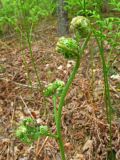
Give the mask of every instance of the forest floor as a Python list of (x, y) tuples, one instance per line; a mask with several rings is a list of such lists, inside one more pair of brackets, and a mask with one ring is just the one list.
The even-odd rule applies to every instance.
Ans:
[[(47, 138), (42, 138), (30, 146), (22, 143), (14, 136), (15, 129), (21, 120), (27, 117), (34, 117), (39, 125), (43, 124), (48, 125), (55, 133), (55, 127), (53, 113), (53, 106), (51, 98), (44, 98), (36, 87), (37, 82), (34, 70), (32, 65), (28, 48), (24, 48), (20, 49), (19, 42), (15, 37), (6, 40), (2, 39), (0, 41), (0, 160), (60, 160), (59, 148), (56, 140), (46, 137)], [(109, 151), (108, 145), (109, 139), (109, 126), (106, 120), (104, 98), (104, 88), (102, 71), (102, 67), (98, 50), (95, 42), (91, 40), (87, 49), (86, 50), (81, 62), (80, 68), (66, 98), (65, 106), (64, 106), (62, 114), (62, 131), (67, 158), (69, 160), (105, 160)], [(55, 46), (58, 39), (56, 28), (51, 22), (44, 22), (39, 28), (34, 36), (33, 49), (34, 56), (41, 83), (43, 87), (49, 83), (57, 79), (60, 79), (66, 82), (74, 65), (74, 61), (67, 61), (55, 52)], [(111, 99), (113, 108), (113, 116), (112, 127), (113, 139), (112, 143), (114, 152), (117, 160), (120, 160), (120, 56), (118, 56), (112, 65), (110, 80)], [(27, 78), (26, 77), (26, 73), (21, 54), (22, 50), (25, 52), (30, 74), (33, 84), (33, 90), (29, 87)], [(106, 45), (105, 52), (107, 56), (109, 50), (109, 45)], [(94, 63), (92, 63), (92, 57), (90, 53), (93, 53), (94, 59)]]

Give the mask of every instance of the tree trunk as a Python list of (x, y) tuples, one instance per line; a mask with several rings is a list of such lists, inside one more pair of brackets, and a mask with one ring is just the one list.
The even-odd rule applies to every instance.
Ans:
[(102, 11), (104, 13), (108, 13), (109, 11), (109, 0), (103, 0), (103, 4)]
[(64, 0), (58, 0), (58, 32), (59, 36), (67, 35), (68, 33), (68, 15), (67, 11), (64, 10), (65, 3)]

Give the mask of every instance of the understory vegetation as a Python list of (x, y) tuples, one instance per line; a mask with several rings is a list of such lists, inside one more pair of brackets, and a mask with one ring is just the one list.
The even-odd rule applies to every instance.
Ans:
[[(120, 160), (120, 4), (119, 0), (66, 0), (26, 0), (1, 0), (0, 3), (0, 114), (1, 118), (0, 123), (0, 159), (3, 160), (64, 160)], [(66, 23), (62, 25), (69, 29), (67, 32), (60, 36), (58, 32), (58, 27), (59, 23)], [(58, 17), (62, 17), (60, 20)]]

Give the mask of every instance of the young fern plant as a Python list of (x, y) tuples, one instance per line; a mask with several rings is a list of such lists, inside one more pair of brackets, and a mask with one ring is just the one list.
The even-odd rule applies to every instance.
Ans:
[[(73, 60), (76, 62), (71, 74), (66, 84), (62, 81), (61, 80), (57, 80), (52, 83), (48, 85), (44, 91), (44, 95), (47, 97), (52, 96), (54, 109), (54, 117), (56, 128), (56, 134), (52, 134), (48, 128), (47, 126), (41, 126), (36, 128), (33, 122), (33, 121), (29, 123), (25, 120), (18, 128), (16, 131), (16, 136), (22, 140), (24, 142), (32, 142), (42, 136), (47, 136), (58, 139), (57, 140), (59, 145), (61, 155), (61, 159), (64, 160), (66, 159), (65, 154), (64, 145), (62, 136), (61, 123), (62, 111), (64, 104), (65, 98), (68, 92), (70, 86), (75, 77), (80, 65), (80, 61), (86, 47), (89, 41), (91, 34), (90, 25), (90, 21), (86, 18), (82, 16), (80, 16), (73, 18), (73, 19), (70, 27), (73, 31), (75, 35), (75, 39), (62, 37), (60, 38), (59, 39), (56, 46), (56, 51), (64, 56), (64, 58), (68, 59), (69, 60)], [(80, 38), (84, 38), (84, 42), (83, 43), (81, 48), (79, 44)], [(57, 107), (56, 101), (59, 96), (60, 98), (60, 100), (58, 105)], [(32, 126), (29, 126), (30, 123), (31, 123), (32, 123)]]
[(108, 75), (109, 71), (109, 61), (107, 62), (105, 58), (104, 49), (104, 43), (105, 35), (103, 33), (103, 29), (102, 26), (99, 32), (95, 30), (93, 30), (94, 35), (99, 48), (100, 58), (101, 56), (102, 68), (103, 72), (104, 84), (104, 91), (105, 97), (104, 95), (106, 109), (106, 113), (107, 121), (109, 125), (109, 137), (110, 141), (109, 139), (108, 149), (108, 153), (107, 158), (110, 160), (115, 160), (114, 152), (112, 148), (112, 126), (113, 114), (113, 110), (111, 101), (110, 88)]
[[(23, 47), (28, 47), (30, 55), (32, 66), (34, 70), (37, 80), (37, 81), (39, 88), (41, 88), (41, 84), (39, 76), (37, 67), (33, 53), (32, 46), (32, 37), (33, 29), (35, 25), (38, 21), (39, 17), (39, 12), (35, 12), (35, 9), (38, 10), (37, 2), (35, 1), (34, 0), (32, 4), (29, 0), (24, 3), (24, 1), (20, 1), (20, 0), (16, 3), (15, 13), (16, 23), (14, 25), (15, 29), (18, 33), (19, 34), (21, 39), (20, 40)], [(30, 72), (29, 74), (28, 70), (30, 70), (25, 67), (27, 69), (27, 74), (30, 85), (32, 88), (32, 81), (30, 77)], [(25, 57), (25, 53), (24, 52), (22, 53), (23, 57), (24, 65), (25, 63), (27, 64)]]

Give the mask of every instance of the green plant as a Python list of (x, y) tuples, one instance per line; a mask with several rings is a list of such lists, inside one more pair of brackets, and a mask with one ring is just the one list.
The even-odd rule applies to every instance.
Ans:
[[(74, 39), (70, 38), (61, 37), (58, 41), (56, 47), (56, 51), (60, 54), (61, 54), (67, 59), (73, 60), (76, 62), (72, 72), (66, 84), (65, 85), (63, 81), (58, 80), (48, 85), (44, 91), (44, 95), (47, 97), (52, 96), (54, 109), (54, 116), (56, 128), (56, 134), (52, 134), (49, 129), (50, 137), (56, 138), (58, 141), (61, 154), (62, 160), (65, 160), (65, 155), (64, 146), (62, 138), (61, 123), (62, 109), (64, 105), (65, 98), (69, 89), (70, 86), (78, 70), (80, 63), (81, 58), (87, 45), (90, 38), (92, 31), (97, 43), (97, 44), (99, 48), (100, 55), (102, 63), (104, 82), (104, 92), (105, 96), (106, 112), (107, 121), (109, 125), (109, 135), (110, 139), (108, 149), (110, 149), (110, 152), (108, 152), (108, 157), (106, 157), (110, 160), (114, 160), (114, 154), (112, 148), (112, 123), (113, 115), (112, 111), (113, 109), (111, 104), (111, 100), (109, 82), (109, 72), (111, 64), (110, 60), (112, 55), (112, 53), (119, 45), (119, 41), (120, 35), (119, 31), (120, 27), (120, 19), (118, 18), (111, 17), (107, 18), (103, 18), (99, 13), (95, 12), (94, 13), (91, 17), (95, 20), (94, 21), (92, 25), (89, 20), (86, 18), (82, 16), (78, 16), (72, 19), (71, 23), (70, 28), (74, 33)], [(106, 55), (104, 50), (106, 40), (111, 47), (110, 51), (110, 55)], [(58, 107), (56, 103), (57, 99), (60, 99)], [(81, 48), (80, 46), (80, 40), (82, 40), (83, 44)], [(48, 136), (49, 134), (44, 134), (44, 136)], [(113, 31), (117, 28), (117, 32)], [(93, 60), (93, 54), (92, 56), (92, 62)], [(37, 138), (40, 136), (40, 132), (39, 134)], [(39, 132), (41, 131), (39, 130), (37, 131)], [(36, 130), (33, 131), (37, 132)]]
[[(25, 29), (30, 29), (29, 26), (34, 22), (35, 25), (41, 18), (46, 17), (47, 17), (53, 14), (53, 13), (56, 8), (56, 2), (55, 2), (52, 0), (42, 0), (44, 1), (38, 0), (31, 0), (25, 1), (21, 0), (15, 1), (17, 0), (1, 0), (0, 7), (0, 28), (3, 33), (4, 31), (4, 27), (7, 26), (8, 26), (13, 29), (16, 29), (16, 25), (20, 25), (21, 23), (22, 30), (26, 27), (28, 26), (29, 27)], [(24, 18), (23, 16), (24, 14)], [(24, 24), (24, 28), (23, 26)]]
[(78, 15), (86, 16), (90, 16), (94, 14), (94, 12), (101, 13), (102, 8), (104, 4), (103, 0), (96, 0), (98, 1), (94, 0), (80, 0), (82, 1), (78, 0), (65, 0), (66, 4), (65, 8), (68, 12), (70, 16), (74, 16), (72, 15), (77, 16), (75, 15), (79, 16)]
[[(45, 127), (45, 129), (43, 126), (43, 131), (45, 131), (42, 135), (41, 133), (41, 129), (31, 128), (33, 127), (29, 126), (29, 122), (27, 126), (23, 120), (23, 122), (19, 127), (16, 132), (17, 137), (21, 139), (25, 142), (32, 142), (37, 138), (44, 135), (45, 136), (49, 136), (57, 139), (58, 141), (62, 160), (65, 160), (65, 154), (63, 142), (62, 138), (61, 127), (62, 107), (63, 109), (65, 98), (66, 96), (68, 91), (71, 84), (74, 79), (79, 67), (81, 58), (87, 45), (91, 35), (91, 33), (90, 31), (88, 35), (84, 34), (86, 33), (87, 26), (88, 28), (90, 27), (88, 21), (88, 19), (84, 17), (77, 17), (77, 20), (79, 21), (74, 21), (74, 25), (72, 20), (71, 25), (74, 31), (75, 32), (77, 31), (77, 34), (75, 33), (76, 40), (69, 38), (61, 37), (58, 41), (56, 47), (57, 52), (61, 54), (67, 59), (71, 59), (75, 61), (76, 63), (70, 76), (66, 84), (65, 85), (63, 81), (57, 80), (51, 84), (48, 85), (44, 91), (44, 95), (48, 97), (48, 96), (52, 96), (54, 108), (54, 114), (56, 127), (57, 133), (55, 135), (48, 132), (49, 129)], [(79, 46), (80, 36), (85, 38), (82, 47)], [(60, 97), (60, 101), (57, 109), (57, 106), (56, 101), (58, 97)], [(82, 26), (82, 24), (83, 20), (86, 25), (83, 28), (77, 26)], [(34, 134), (35, 136), (35, 137), (33, 136)], [(34, 132), (35, 134), (32, 133)], [(85, 22), (86, 20), (86, 24)], [(26, 136), (27, 134), (27, 138)]]
[(65, 8), (68, 12), (70, 15), (75, 15), (73, 16), (80, 15), (85, 15), (83, 16), (87, 15), (89, 11), (88, 10), (88, 9), (90, 5), (90, 1), (86, 0), (78, 1), (80, 0), (73, 1), (75, 0), (65, 0), (66, 4)]
[[(21, 37), (21, 44), (25, 47), (27, 46), (29, 50), (32, 63), (32, 65), (34, 69), (37, 79), (39, 87), (41, 87), (41, 85), (37, 69), (35, 61), (33, 54), (32, 47), (32, 34), (34, 26), (35, 26), (39, 19), (40, 14), (39, 9), (38, 1), (35, 0), (31, 2), (31, 0), (25, 2), (20, 0), (16, 2), (16, 8), (15, 12), (16, 18), (15, 28), (17, 32), (18, 32)], [(29, 74), (27, 71), (29, 82), (31, 81), (30, 78)], [(24, 63), (25, 65), (25, 55), (23, 55), (24, 59), (23, 57)], [(31, 83), (30, 84), (31, 86)]]
[(33, 143), (34, 141), (43, 136), (47, 136), (55, 138), (57, 138), (57, 136), (52, 134), (49, 130), (47, 126), (37, 126), (36, 128), (36, 124), (37, 124), (35, 120), (31, 118), (27, 118), (23, 120), (17, 129), (15, 135), (16, 133), (16, 136), (20, 139), (21, 139), (22, 142), (29, 144)]
[(20, 41), (20, 46), (22, 50), (23, 63), (24, 63), (27, 74), (27, 76), (29, 83), (32, 89), (32, 82), (30, 76), (29, 69), (26, 61), (26, 57), (25, 53), (22, 48), (24, 48), (28, 47), (31, 59), (32, 65), (34, 69), (37, 79), (38, 84), (41, 89), (41, 84), (37, 68), (35, 60), (33, 55), (32, 46), (32, 35), (34, 27), (39, 23), (39, 21), (42, 17), (46, 17), (51, 15), (54, 11), (55, 9), (56, 3), (51, 0), (50, 1), (46, 0), (41, 1), (39, 0), (26, 0), (28, 1), (20, 0), (16, 1), (17, 0), (3, 0), (1, 1), (0, 16), (1, 14), (0, 21), (0, 29), (2, 33), (3, 29), (6, 26), (8, 26), (15, 30), (18, 34)]
[(6, 32), (7, 28), (10, 28), (8, 27), (12, 26), (12, 28), (15, 23), (15, 19), (14, 10), (13, 8), (15, 7), (15, 1), (9, 2), (11, 1), (5, 0), (1, 0), (0, 9), (0, 32), (2, 33)]
[(112, 6), (114, 11), (118, 11), (119, 13), (120, 9), (120, 1), (118, 0), (111, 0), (110, 3)]
[[(111, 17), (107, 18), (102, 18), (101, 16), (97, 16), (96, 20), (97, 28), (97, 29), (93, 28), (94, 35), (98, 45), (101, 58), (103, 70), (104, 84), (104, 89), (106, 109), (106, 113), (107, 119), (109, 126), (109, 134), (110, 138), (109, 145), (110, 151), (108, 155), (109, 159), (108, 157), (109, 160), (114, 160), (114, 154), (112, 148), (112, 124), (113, 114), (113, 110), (111, 102), (110, 90), (109, 81), (109, 74), (111, 66), (111, 62), (110, 61), (113, 54), (115, 55), (114, 50), (119, 46), (118, 42), (119, 44), (120, 35), (119, 31), (120, 27), (120, 19), (118, 18)], [(111, 46), (110, 51), (108, 55), (105, 55), (105, 41)], [(117, 56), (117, 55), (115, 56), (116, 58)], [(114, 62), (114, 57), (113, 60)]]
[(109, 145), (110, 143), (111, 158), (111, 160), (113, 160), (112, 155), (112, 107), (111, 103), (110, 90), (109, 84), (107, 71), (107, 67), (104, 54), (104, 48), (102, 36), (101, 37), (99, 41), (98, 38), (96, 34), (95, 35), (96, 39), (98, 44), (101, 58), (103, 67), (103, 71), (104, 81), (105, 96), (106, 110), (107, 120), (109, 124), (110, 141)]
[(76, 39), (77, 37), (79, 41), (79, 38), (83, 38), (87, 36), (91, 31), (90, 21), (84, 17), (82, 16), (78, 16), (74, 18), (72, 19), (74, 20), (72, 20), (70, 28), (72, 32), (73, 31), (76, 35)]

